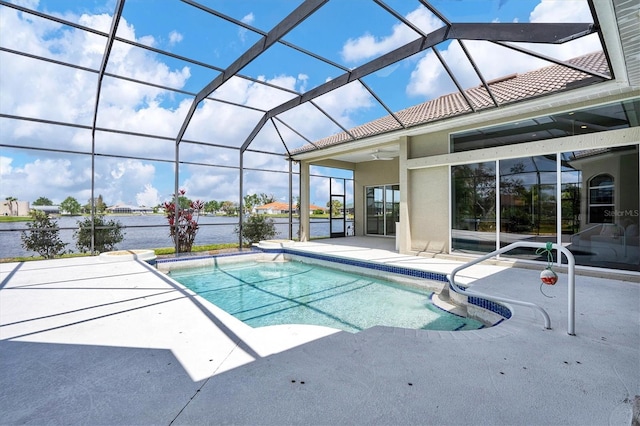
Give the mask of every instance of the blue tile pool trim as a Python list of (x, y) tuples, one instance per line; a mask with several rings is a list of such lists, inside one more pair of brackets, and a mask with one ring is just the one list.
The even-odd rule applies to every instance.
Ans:
[(468, 303), (490, 311), (495, 313), (501, 316), (506, 319), (511, 318), (512, 313), (507, 307), (493, 301), (488, 300), (481, 298), (473, 296), (468, 296)]
[(270, 253), (286, 253), (293, 254), (310, 258), (359, 267), (408, 276), (412, 277), (444, 282), (449, 282), (445, 274), (419, 270), (403, 267), (383, 264), (359, 260), (344, 258), (328, 255), (298, 251), (293, 249), (285, 248), (283, 249), (261, 249), (265, 252)]

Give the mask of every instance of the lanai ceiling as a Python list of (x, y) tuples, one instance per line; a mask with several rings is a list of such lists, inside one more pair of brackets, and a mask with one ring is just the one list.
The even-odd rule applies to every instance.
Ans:
[[(252, 14), (257, 1), (175, 0), (117, 0), (101, 14), (89, 14), (72, 1), (9, 2), (0, 0), (0, 63), (4, 88), (16, 89), (23, 95), (1, 97), (2, 147), (100, 155), (219, 166), (265, 167), (270, 153), (280, 159), (303, 147), (315, 149), (317, 141), (339, 134), (346, 135), (346, 142), (360, 138), (350, 130), (386, 116), (396, 130), (415, 125), (398, 112), (450, 93), (459, 93), (469, 113), (510, 103), (488, 87), (494, 81), (554, 64), (591, 75), (590, 84), (622, 77), (637, 85), (639, 80), (637, 28), (639, 13), (636, 0), (614, 0), (615, 10), (605, 1), (564, 1), (570, 13), (549, 13), (555, 1), (521, 0), (352, 0), (269, 1), (269, 10), (259, 15)], [(570, 59), (603, 50), (607, 66), (605, 71)], [(496, 15), (523, 2), (531, 6), (527, 16), (513, 16), (509, 22), (496, 22)], [(27, 28), (36, 21), (45, 29), (38, 44), (26, 32), (9, 32), (13, 27)], [(57, 90), (41, 92), (39, 87), (45, 79), (57, 79)], [(38, 81), (21, 78), (26, 69), (40, 69)], [(484, 103), (467, 95), (472, 88), (482, 95)], [(56, 108), (40, 108), (43, 100)]]

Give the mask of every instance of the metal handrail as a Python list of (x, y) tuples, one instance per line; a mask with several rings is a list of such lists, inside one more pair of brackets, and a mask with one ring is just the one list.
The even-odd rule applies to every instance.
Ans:
[[(512, 243), (497, 250), (468, 262), (454, 269), (451, 273), (447, 275), (451, 289), (458, 294), (469, 296), (473, 296), (496, 302), (501, 302), (530, 307), (539, 311), (543, 316), (545, 325), (545, 329), (551, 329), (551, 324), (549, 315), (543, 308), (534, 303), (488, 295), (467, 289), (462, 289), (455, 284), (455, 277), (457, 273), (464, 269), (500, 254), (510, 251), (517, 248), (545, 248), (547, 243), (529, 242), (521, 242)], [(566, 248), (560, 245), (554, 243), (551, 248), (558, 250), (566, 256), (568, 260), (568, 325), (567, 333), (575, 337), (575, 260), (573, 254)]]

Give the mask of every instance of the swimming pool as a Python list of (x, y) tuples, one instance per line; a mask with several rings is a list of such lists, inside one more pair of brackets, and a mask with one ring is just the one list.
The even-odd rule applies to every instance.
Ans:
[(227, 263), (204, 267), (170, 270), (170, 277), (204, 298), (252, 327), (283, 324), (309, 324), (326, 326), (350, 332), (355, 332), (378, 325), (417, 329), (444, 330), (471, 330), (485, 327), (482, 322), (447, 312), (431, 303), (432, 292), (422, 288), (402, 285), (372, 277), (340, 271), (320, 265), (291, 261), (278, 262), (253, 262)]

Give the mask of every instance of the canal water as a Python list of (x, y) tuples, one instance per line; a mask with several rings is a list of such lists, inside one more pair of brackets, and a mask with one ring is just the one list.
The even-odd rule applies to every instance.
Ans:
[[(173, 247), (173, 242), (169, 235), (169, 230), (166, 218), (161, 215), (142, 215), (138, 216), (128, 215), (107, 215), (106, 219), (119, 221), (123, 228), (124, 240), (117, 245), (117, 249), (149, 249), (167, 247)], [(195, 245), (203, 245), (225, 243), (238, 243), (238, 237), (234, 230), (238, 221), (238, 217), (206, 216), (201, 216), (199, 220), (200, 228), (195, 240)], [(37, 255), (37, 253), (22, 249), (21, 235), (23, 230), (27, 229), (26, 222), (13, 222), (11, 223), (0, 223), (0, 258)], [(78, 216), (74, 217), (64, 216), (55, 219), (60, 229), (60, 239), (67, 244), (65, 251), (78, 252), (73, 235), (83, 217)], [(329, 236), (329, 220), (312, 220), (311, 227), (311, 237), (322, 237)], [(278, 234), (275, 238), (289, 238), (289, 225), (286, 218), (274, 218)], [(298, 231), (298, 224), (297, 219), (293, 225), (292, 236), (297, 239)]]

